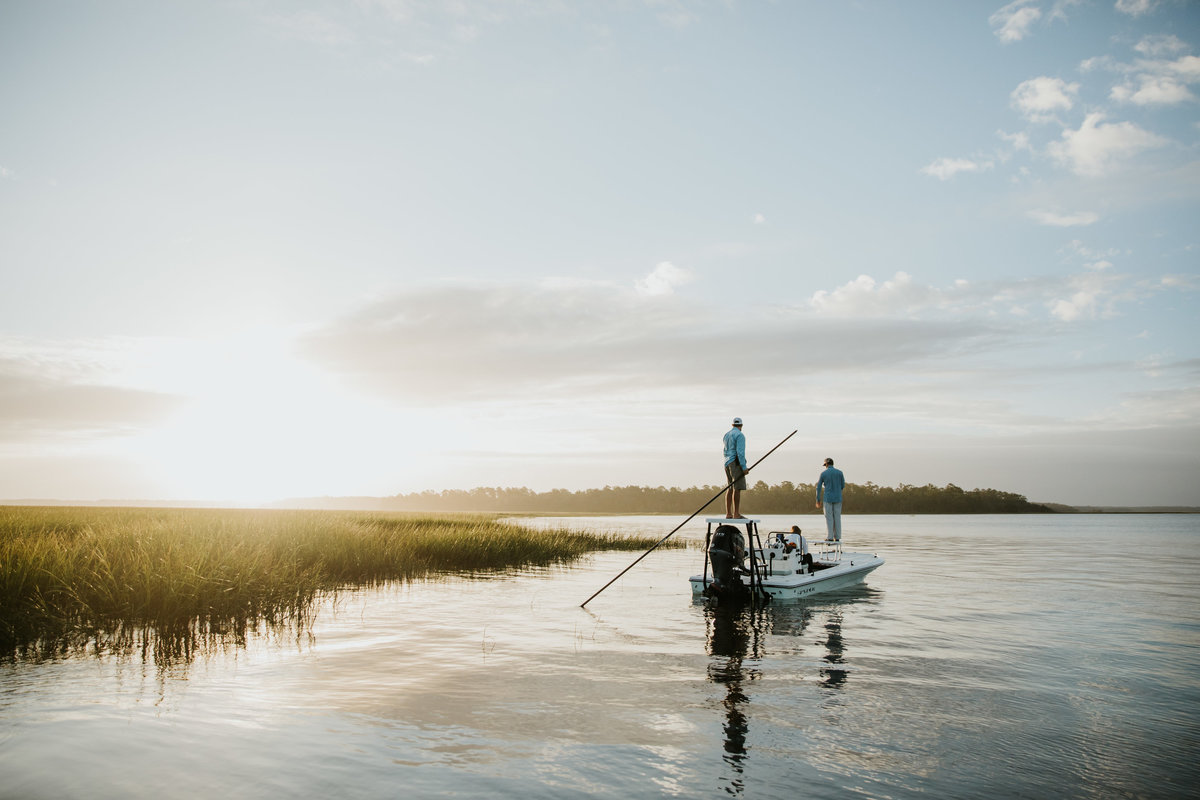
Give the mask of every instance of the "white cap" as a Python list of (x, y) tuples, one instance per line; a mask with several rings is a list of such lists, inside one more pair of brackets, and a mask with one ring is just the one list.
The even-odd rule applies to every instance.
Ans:
[(741, 418), (736, 416), (733, 420), (732, 424), (735, 426), (741, 426), (743, 423)]

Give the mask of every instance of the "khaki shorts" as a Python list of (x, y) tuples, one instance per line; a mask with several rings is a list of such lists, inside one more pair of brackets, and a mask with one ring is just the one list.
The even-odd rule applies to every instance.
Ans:
[(733, 483), (732, 489), (740, 490), (747, 490), (747, 485), (745, 475), (739, 462), (736, 460), (725, 466), (725, 471), (727, 479), (727, 484)]

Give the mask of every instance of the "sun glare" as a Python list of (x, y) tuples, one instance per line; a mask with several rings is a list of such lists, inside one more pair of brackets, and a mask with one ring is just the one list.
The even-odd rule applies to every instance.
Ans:
[(296, 358), (281, 335), (264, 332), (186, 346), (186, 357), (162, 359), (150, 379), (160, 390), (184, 395), (186, 403), (166, 424), (130, 443), (133, 455), (155, 465), (163, 491), (171, 497), (256, 504), (292, 496), (355, 493), (386, 480), (397, 456), (384, 443), (396, 426), (397, 410), (385, 408), (349, 394), (314, 367)]

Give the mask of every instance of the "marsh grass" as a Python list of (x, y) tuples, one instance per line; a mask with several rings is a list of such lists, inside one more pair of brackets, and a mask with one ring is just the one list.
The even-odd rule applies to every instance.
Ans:
[(527, 566), (569, 562), (591, 551), (609, 549), (644, 550), (659, 540), (556, 529), (534, 530), (481, 515), (425, 515), (406, 513), (246, 510), (0, 507), (0, 655), (48, 653), (89, 640), (93, 647), (154, 647), (156, 658), (187, 657), (193, 647), (242, 639), (252, 630), (290, 625), (302, 631), (319, 598), (345, 588), (453, 574), (479, 574)]

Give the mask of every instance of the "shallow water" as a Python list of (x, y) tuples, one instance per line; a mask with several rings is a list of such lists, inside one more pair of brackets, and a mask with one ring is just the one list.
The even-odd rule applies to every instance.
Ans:
[[(573, 566), (352, 592), (321, 608), (313, 629), (301, 637), (265, 635), (176, 664), (156, 665), (138, 654), (77, 656), (46, 662), (0, 663), (0, 798), (113, 797), (428, 797), (506, 795), (565, 797), (747, 796), (752, 797), (1198, 797), (1200, 731), (1200, 517), (1189, 515), (1049, 516), (846, 517), (847, 549), (878, 552), (888, 560), (856, 591), (770, 606), (758, 613), (717, 614), (692, 601), (686, 578), (700, 569), (701, 550), (657, 550), (584, 608), (578, 605), (633, 560), (637, 553), (602, 553)], [(664, 535), (681, 521), (667, 516), (565, 519), (571, 525)], [(679, 536), (702, 539), (704, 525), (693, 521)], [(792, 520), (766, 518), (763, 530), (788, 526)], [(800, 524), (816, 531), (820, 520), (806, 516)]]

